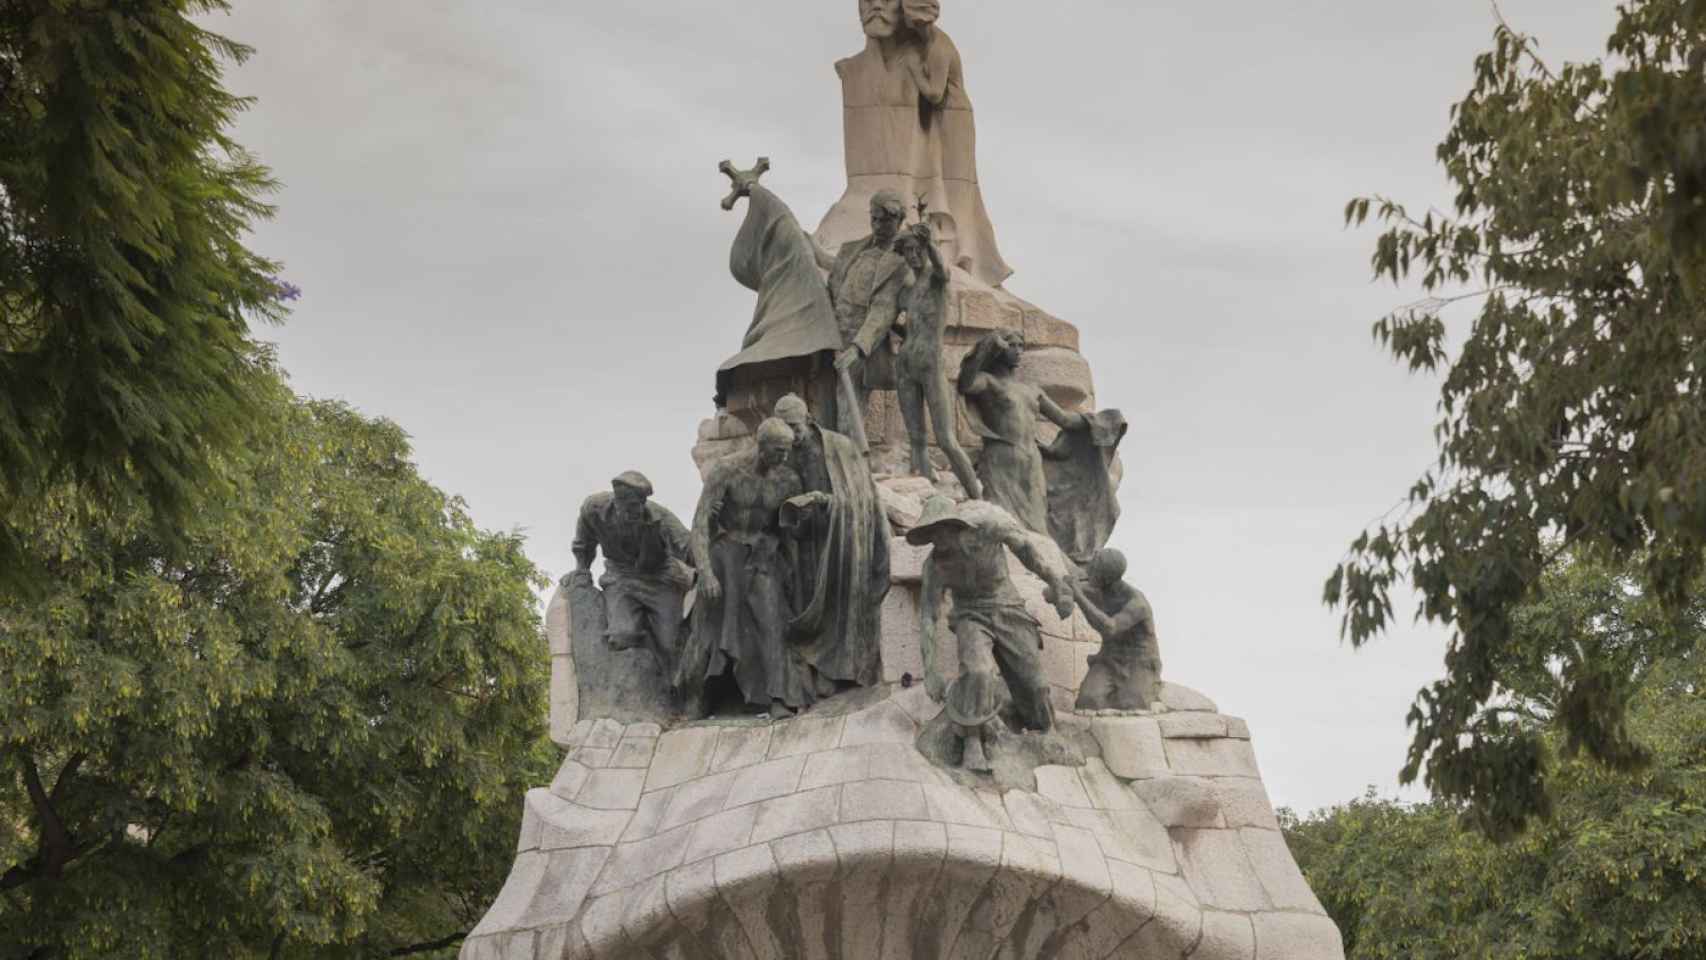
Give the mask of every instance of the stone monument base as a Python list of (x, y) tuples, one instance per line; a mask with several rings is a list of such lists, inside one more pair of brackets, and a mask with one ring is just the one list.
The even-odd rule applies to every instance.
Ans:
[(461, 949), (464, 960), (731, 960), (813, 958), (1132, 958), (1136, 960), (1339, 960), (1341, 939), (1290, 857), (1257, 770), (1247, 728), (1195, 692), (1168, 683), (1161, 712), (1127, 717), (1060, 717), (1092, 747), (1082, 766), (1043, 765), (1035, 769), (1036, 790), (967, 787), (923, 758), (913, 743), (939, 709), (918, 686), (857, 692), (858, 708), (841, 714), (835, 697), (787, 721), (707, 721), (665, 731), (655, 724), (583, 719), (570, 730), (570, 753), (550, 787), (529, 791), (515, 866), (497, 901)]

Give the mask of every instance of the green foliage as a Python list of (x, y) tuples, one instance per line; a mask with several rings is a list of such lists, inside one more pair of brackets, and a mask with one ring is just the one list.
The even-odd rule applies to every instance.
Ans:
[[(250, 390), (258, 360), (245, 317), (277, 318), (280, 310), (273, 265), (244, 248), (243, 231), (270, 211), (260, 198), (272, 187), (267, 173), (224, 133), (244, 101), (220, 87), (221, 62), (241, 60), (249, 51), (199, 27), (191, 17), (226, 8), (221, 0), (0, 0), (0, 503), (47, 497), (55, 483), (70, 478), (96, 495), (123, 497), (154, 515), (155, 536), (168, 540), (220, 477), (212, 462), (253, 436), (263, 399)], [(30, 576), (20, 528), (0, 523), (0, 587), (40, 588), (42, 578)]]
[(1601, 657), (1632, 680), (1622, 686), (1624, 725), (1604, 751), (1613, 756), (1638, 748), (1648, 763), (1609, 765), (1591, 757), (1588, 745), (1576, 742), (1568, 699), (1580, 685), (1562, 676), (1575, 666), (1538, 659), (1504, 665), (1513, 687), (1501, 701), (1512, 727), (1533, 733), (1548, 776), (1551, 817), (1502, 844), (1475, 826), (1482, 811), (1448, 800), (1411, 806), (1367, 797), (1304, 819), (1281, 814), (1288, 841), (1308, 880), (1343, 932), (1350, 960), (1571, 960), (1601, 958), (1680, 958), (1706, 955), (1706, 618), (1699, 609), (1681, 625), (1631, 589), (1631, 580), (1605, 568), (1578, 564), (1547, 579), (1544, 601), (1519, 607), (1513, 617), (1519, 632), (1556, 630), (1573, 636), (1586, 658)]
[(1423, 779), (1437, 796), (1469, 802), (1486, 829), (1503, 836), (1547, 811), (1546, 769), (1536, 737), (1494, 708), (1516, 665), (1564, 660), (1558, 706), (1570, 743), (1619, 768), (1641, 762), (1620, 731), (1627, 680), (1574, 648), (1576, 634), (1523, 628), (1514, 616), (1561, 548), (1619, 563), (1640, 556), (1639, 582), (1669, 611), (1686, 606), (1706, 545), (1706, 0), (1633, 0), (1624, 4), (1604, 62), (1548, 67), (1529, 40), (1501, 25), (1437, 153), (1457, 191), (1454, 214), (1415, 215), (1383, 197), (1352, 200), (1345, 218), (1359, 224), (1373, 213), (1389, 227), (1376, 244), (1374, 271), (1396, 282), (1417, 271), (1429, 292), (1485, 283), (1481, 308), (1453, 361), (1439, 312), (1450, 300), (1434, 298), (1377, 322), (1375, 337), (1412, 369), (1443, 371), (1438, 463), (1410, 489), (1406, 516), (1363, 534), (1325, 584), (1325, 601), (1344, 609), (1343, 632), (1360, 646), (1393, 620), (1391, 591), (1406, 580), (1420, 596), (1417, 618), (1451, 627), (1445, 678), (1421, 691), (1408, 717), (1414, 734), (1401, 779)]
[(511, 861), (523, 790), (549, 778), (555, 752), (544, 736), (544, 649), (533, 590), (542, 582), (515, 537), (478, 531), (461, 506), (417, 476), (401, 429), (334, 404), (294, 402), (276, 380), (251, 388), (269, 399), (262, 443), (251, 458), (213, 465), (230, 494), (188, 519), (178, 549), (167, 551), (132, 506), (64, 484), (48, 495), (49, 510), (8, 516), (56, 587), (39, 599), (0, 603), (0, 824), (0, 957), (113, 958), (373, 956), (452, 938), (470, 928), (495, 893)]

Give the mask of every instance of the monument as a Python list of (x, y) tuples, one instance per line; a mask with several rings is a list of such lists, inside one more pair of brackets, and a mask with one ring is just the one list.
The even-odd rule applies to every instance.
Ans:
[[(690, 531), (652, 502), (645, 478), (625, 473), (581, 508), (572, 572), (548, 605), (552, 738), (568, 752), (551, 784), (527, 792), (515, 863), (501, 893), (460, 949), (463, 960), (765, 960), (1119, 958), (1134, 960), (1343, 960), (1342, 941), (1289, 854), (1258, 772), (1249, 727), (1201, 694), (1163, 678), (1154, 612), (1113, 548), (1126, 417), (1097, 407), (1075, 328), (1011, 294), (977, 179), (974, 129), (961, 54), (940, 26), (937, 0), (856, 0), (865, 48), (841, 62), (847, 190), (812, 235), (761, 179), (771, 162), (720, 167), (733, 183), (723, 208), (747, 207), (731, 242), (730, 273), (757, 298), (737, 352), (716, 367), (714, 409), (691, 452), (704, 480)], [(605, 589), (594, 586), (591, 563), (603, 551)]]

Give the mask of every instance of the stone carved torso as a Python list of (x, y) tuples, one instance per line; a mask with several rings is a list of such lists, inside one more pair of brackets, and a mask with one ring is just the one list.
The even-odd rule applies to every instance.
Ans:
[(906, 289), (902, 299), (902, 306), (907, 316), (904, 340), (898, 358), (898, 369), (901, 375), (916, 380), (921, 380), (939, 370), (946, 308), (947, 281), (945, 276), (933, 275), (916, 281)]
[[(676, 517), (658, 504), (647, 503), (645, 517), (631, 520), (621, 514), (609, 492), (601, 492), (588, 498), (581, 510), (576, 546), (576, 553), (584, 551), (590, 558), (594, 543), (602, 550), (607, 568), (626, 573), (655, 574), (667, 571), (671, 557), (686, 559), (687, 530)], [(583, 541), (581, 536), (590, 536), (590, 541)]]
[(790, 464), (799, 476), (804, 491), (830, 493), (833, 486), (826, 461), (821, 433), (814, 428), (809, 439), (804, 443), (797, 445), (791, 455)]
[(903, 265), (898, 255), (867, 241), (867, 245), (853, 254), (843, 273), (831, 291), (844, 343), (852, 340), (866, 320), (867, 312), (880, 287), (902, 269)]
[(989, 439), (995, 439), (1022, 448), (1035, 447), (1038, 437), (1038, 420), (1040, 416), (1040, 392), (1037, 387), (1020, 381), (1013, 376), (997, 376), (989, 374), (990, 389), (967, 399), (977, 406)]
[(956, 538), (935, 543), (929, 558), (934, 567), (934, 576), (951, 592), (954, 604), (961, 607), (986, 606), (1023, 603), (1009, 576), (1005, 548), (995, 534), (974, 529), (963, 532)]
[(717, 529), (717, 536), (751, 544), (767, 541), (774, 542), (779, 535), (778, 511), (786, 500), (803, 492), (799, 476), (791, 466), (780, 465), (761, 472), (754, 466), (732, 472), (722, 492), (720, 502), (714, 516)]

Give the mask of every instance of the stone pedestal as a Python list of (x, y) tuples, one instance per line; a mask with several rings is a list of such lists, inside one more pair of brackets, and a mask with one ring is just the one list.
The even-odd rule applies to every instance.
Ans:
[[(913, 738), (938, 709), (918, 687), (892, 685), (779, 722), (710, 722), (664, 731), (656, 724), (585, 719), (571, 727), (569, 754), (552, 786), (529, 791), (516, 864), (497, 901), (462, 948), (465, 960), (592, 960), (596, 958), (860, 958), (1115, 957), (1137, 960), (1334, 960), (1343, 956), (1339, 936), (1292, 861), (1257, 773), (1244, 723), (1208, 709), (1176, 710), (1135, 718), (1062, 718), (1062, 723), (1088, 725), (1107, 751), (1081, 767), (1039, 766), (1036, 792), (962, 787), (918, 755)], [(1202, 707), (1207, 699), (1173, 685), (1163, 698)]]
[[(927, 761), (914, 744), (940, 709), (912, 679), (923, 676), (916, 603), (925, 550), (896, 537), (883, 624), (884, 685), (840, 694), (788, 720), (716, 719), (668, 728), (575, 712), (589, 701), (553, 695), (552, 730), (568, 754), (551, 785), (528, 792), (516, 862), (499, 898), (462, 948), (464, 960), (792, 960), (796, 958), (1130, 958), (1134, 960), (1341, 960), (1341, 939), (1291, 859), (1260, 777), (1248, 727), (1196, 691), (1165, 682), (1155, 711), (1077, 716), (1071, 707), (1097, 639), (1079, 615), (1063, 621), (1041, 600), (1041, 584), (1020, 568), (1013, 576), (1042, 627), (1045, 663), (1061, 731), (1086, 747), (1083, 766), (1039, 765), (1033, 790), (975, 786)], [(558, 613), (547, 621), (559, 671), (573, 671), (571, 619)], [(915, 480), (890, 483), (890, 511), (904, 516)], [(950, 678), (958, 667), (944, 624), (940, 661)]]

